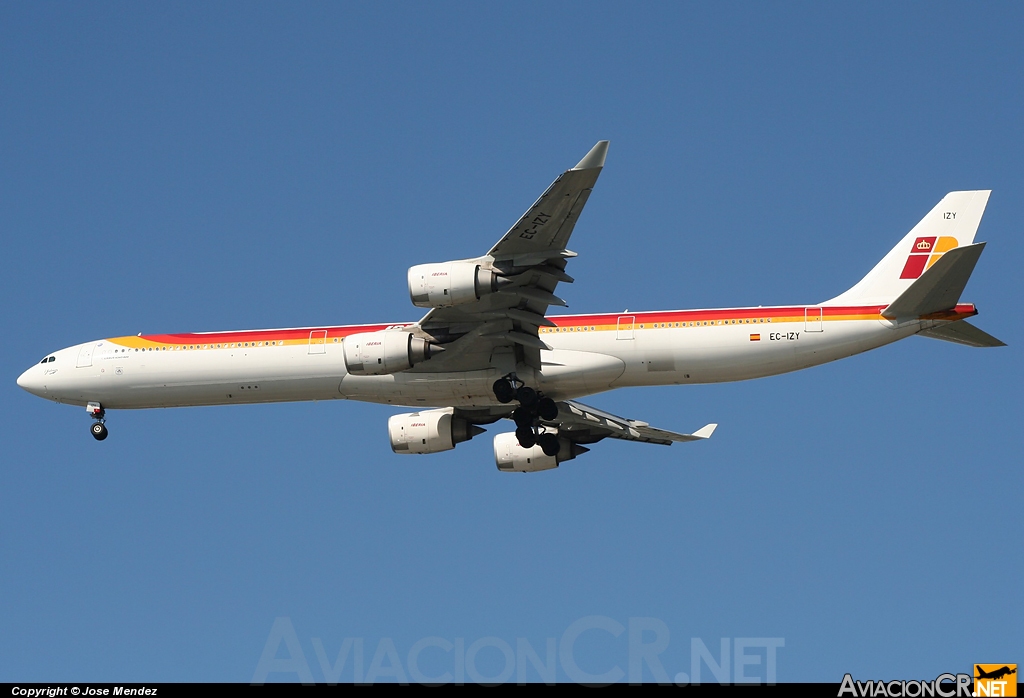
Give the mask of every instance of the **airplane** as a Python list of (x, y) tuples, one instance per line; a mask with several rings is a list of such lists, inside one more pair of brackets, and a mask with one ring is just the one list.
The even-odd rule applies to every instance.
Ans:
[(805, 305), (547, 316), (548, 307), (567, 305), (554, 293), (558, 284), (573, 283), (565, 268), (576, 254), (567, 248), (570, 237), (605, 163), (609, 142), (602, 139), (574, 167), (562, 173), (487, 254), (474, 258), (413, 266), (407, 274), (412, 305), (428, 310), (419, 322), (114, 337), (78, 344), (49, 354), (18, 377), (18, 385), (33, 394), (59, 403), (84, 406), (92, 418), (91, 433), (100, 442), (107, 437), (106, 410), (340, 399), (408, 406), (416, 410), (389, 418), (390, 447), (399, 455), (443, 452), (484, 432), (482, 426), (510, 418), (516, 431), (496, 435), (493, 444), (497, 468), (504, 472), (547, 471), (588, 451), (588, 446), (607, 438), (667, 445), (709, 439), (717, 425), (713, 423), (687, 434), (655, 428), (643, 421), (623, 418), (578, 402), (579, 398), (623, 387), (717, 383), (782, 374), (855, 355), (916, 334), (975, 347), (1005, 346), (1002, 342), (966, 321), (978, 311), (959, 299), (986, 243), (973, 242), (991, 191), (956, 191), (946, 195), (862, 280), (833, 299)]
[(975, 665), (976, 671), (975, 679), (992, 679), (997, 680), (1009, 675), (1017, 673), (1016, 672), (1015, 664), (1013, 669), (1005, 665), (998, 669), (988, 672), (981, 669), (979, 665)]

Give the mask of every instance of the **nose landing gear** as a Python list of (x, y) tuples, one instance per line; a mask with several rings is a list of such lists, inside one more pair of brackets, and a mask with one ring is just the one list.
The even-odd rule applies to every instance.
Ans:
[(99, 403), (91, 402), (87, 405), (86, 410), (95, 421), (91, 427), (91, 434), (97, 441), (101, 441), (107, 438), (108, 431), (105, 425), (105, 411)]
[(512, 412), (511, 416), (517, 427), (515, 434), (521, 447), (528, 449), (539, 444), (546, 455), (551, 456), (558, 454), (559, 444), (557, 435), (540, 431), (539, 421), (554, 421), (558, 415), (558, 407), (554, 400), (527, 386), (512, 373), (494, 382), (493, 391), (496, 399), (504, 405), (516, 399), (520, 406)]

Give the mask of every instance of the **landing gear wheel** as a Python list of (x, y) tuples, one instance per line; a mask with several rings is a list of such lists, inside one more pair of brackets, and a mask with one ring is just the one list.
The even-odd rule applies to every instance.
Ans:
[(524, 428), (532, 427), (534, 422), (535, 417), (531, 411), (520, 408), (512, 412), (512, 418), (517, 427)]
[(539, 445), (546, 456), (556, 456), (560, 449), (560, 445), (556, 435), (549, 433), (545, 433), (537, 437), (537, 445)]
[(108, 431), (104, 424), (100, 422), (95, 422), (91, 427), (91, 432), (93, 436), (97, 441), (101, 441), (108, 437)]
[(521, 447), (525, 449), (529, 449), (536, 445), (537, 441), (537, 437), (532, 428), (528, 427), (518, 427), (515, 432), (516, 437)]
[(515, 399), (516, 394), (516, 390), (512, 383), (507, 378), (501, 378), (494, 382), (492, 389), (496, 399), (502, 404), (506, 404)]
[(542, 420), (549, 421), (556, 419), (558, 415), (558, 408), (556, 403), (551, 398), (543, 397), (539, 399), (537, 406), (537, 411), (538, 415)]
[(527, 408), (533, 407), (537, 402), (538, 396), (535, 390), (527, 386), (522, 386), (516, 392), (516, 399), (519, 401), (521, 406)]

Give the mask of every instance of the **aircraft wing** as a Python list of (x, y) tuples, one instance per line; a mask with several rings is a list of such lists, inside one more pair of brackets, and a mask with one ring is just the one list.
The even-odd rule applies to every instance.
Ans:
[(430, 310), (418, 324), (423, 331), (445, 343), (445, 353), (414, 368), (414, 372), (437, 372), (473, 370), (487, 368), (495, 348), (503, 346), (510, 348), (523, 363), (541, 369), (540, 350), (550, 348), (538, 337), (538, 326), (553, 324), (544, 317), (549, 306), (567, 304), (552, 293), (559, 282), (571, 283), (574, 279), (565, 273), (566, 261), (576, 254), (567, 249), (567, 244), (578, 218), (603, 167), (609, 141), (599, 141), (576, 166), (561, 174), (528, 210), (479, 262), (503, 276), (506, 283), (497, 291), (468, 304)]
[(683, 434), (655, 428), (645, 422), (619, 417), (595, 408), (584, 405), (575, 401), (558, 402), (559, 411), (556, 420), (542, 421), (543, 425), (557, 428), (559, 436), (563, 436), (576, 443), (584, 444), (596, 442), (604, 438), (614, 438), (666, 445), (676, 442), (698, 441), (709, 438), (717, 427), (714, 423), (706, 425), (692, 434)]

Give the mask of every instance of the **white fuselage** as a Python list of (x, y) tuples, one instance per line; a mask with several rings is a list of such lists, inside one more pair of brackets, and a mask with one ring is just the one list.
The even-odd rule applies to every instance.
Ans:
[[(499, 406), (490, 387), (505, 372), (498, 368), (448, 373), (430, 372), (429, 361), (403, 372), (378, 376), (356, 376), (347, 372), (342, 347), (346, 335), (403, 326), (373, 325), (109, 338), (62, 349), (26, 371), (17, 382), (29, 392), (58, 402), (79, 405), (98, 402), (106, 409), (122, 409), (340, 399), (422, 407), (448, 406), (481, 408)], [(939, 322), (915, 319), (898, 325), (880, 316), (881, 307), (789, 307), (654, 312), (551, 317), (557, 327), (542, 327), (539, 336), (553, 350), (541, 352), (542, 371), (517, 366), (519, 377), (556, 400), (572, 399), (621, 387), (737, 381), (793, 371), (857, 354), (914, 334)], [(958, 306), (956, 320), (974, 314), (973, 306)]]

